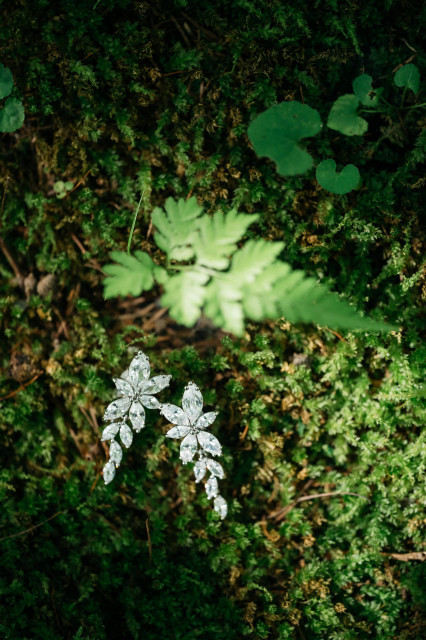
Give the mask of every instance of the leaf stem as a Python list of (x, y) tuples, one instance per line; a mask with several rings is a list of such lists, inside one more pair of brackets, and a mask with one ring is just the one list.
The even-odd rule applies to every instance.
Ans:
[(422, 107), (426, 106), (426, 103), (420, 103), (422, 104), (410, 105), (412, 106), (401, 107), (404, 109), (410, 109)]
[(130, 248), (133, 235), (137, 217), (138, 215), (141, 204), (144, 194), (142, 190), (140, 199), (136, 209), (132, 225), (128, 242), (127, 251), (128, 254), (130, 254)]
[(403, 92), (401, 100), (401, 104), (400, 106), (402, 107), (404, 103), (405, 97), (408, 87), (406, 85), (403, 90)]

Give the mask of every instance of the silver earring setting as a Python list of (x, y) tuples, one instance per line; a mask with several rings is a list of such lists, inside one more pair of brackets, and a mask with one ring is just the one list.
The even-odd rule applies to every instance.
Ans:
[[(210, 474), (204, 485), (208, 500), (212, 498), (215, 511), (224, 519), (227, 514), (227, 502), (219, 493), (218, 480), (225, 477), (222, 465), (213, 458), (222, 455), (222, 449), (219, 440), (206, 429), (212, 425), (218, 415), (217, 411), (202, 413), (203, 399), (200, 389), (192, 381), (186, 386), (182, 399), (182, 408), (175, 405), (159, 403), (155, 395), (170, 385), (171, 375), (161, 375), (150, 378), (150, 365), (148, 357), (140, 350), (121, 377), (114, 380), (119, 397), (108, 406), (104, 415), (104, 421), (113, 421), (103, 430), (102, 441), (110, 441), (110, 458), (103, 468), (103, 476), (105, 484), (110, 484), (122, 459), (123, 451), (121, 445), (115, 438), (119, 435), (122, 444), (127, 448), (133, 443), (133, 431), (137, 433), (145, 426), (145, 408), (158, 410), (173, 426), (165, 435), (170, 438), (183, 438), (180, 447), (180, 458), (184, 465), (197, 459), (194, 466), (195, 483), (200, 482), (206, 475)], [(130, 421), (132, 428), (126, 423)]]
[(127, 369), (120, 378), (114, 380), (117, 390), (121, 397), (111, 403), (107, 408), (104, 415), (104, 421), (114, 420), (103, 430), (102, 441), (110, 440), (110, 458), (104, 467), (103, 474), (105, 485), (113, 480), (116, 470), (121, 462), (123, 453), (122, 448), (115, 438), (119, 433), (122, 444), (127, 448), (133, 443), (133, 433), (126, 420), (130, 420), (134, 431), (138, 434), (145, 425), (145, 408), (152, 409), (160, 409), (162, 405), (154, 396), (170, 384), (171, 375), (161, 375), (150, 378), (150, 365), (148, 357), (140, 350)]
[(223, 453), (220, 443), (216, 437), (205, 429), (213, 423), (219, 412), (202, 413), (203, 403), (203, 397), (198, 387), (191, 381), (185, 389), (182, 400), (182, 408), (175, 405), (165, 404), (161, 407), (160, 412), (167, 420), (174, 425), (165, 435), (170, 438), (183, 438), (180, 447), (180, 459), (185, 464), (192, 462), (196, 454), (198, 459), (194, 466), (195, 482), (200, 482), (208, 471), (210, 475), (205, 484), (206, 495), (210, 499), (214, 498), (214, 509), (218, 512), (222, 519), (227, 516), (227, 503), (219, 493), (218, 480), (224, 478), (224, 472), (220, 463), (208, 456), (219, 456)]

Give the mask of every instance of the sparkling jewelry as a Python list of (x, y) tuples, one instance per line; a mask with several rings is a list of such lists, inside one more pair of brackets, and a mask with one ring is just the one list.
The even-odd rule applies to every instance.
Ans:
[(170, 384), (171, 375), (161, 375), (150, 378), (150, 365), (148, 357), (140, 350), (130, 364), (129, 369), (124, 372), (121, 377), (113, 379), (120, 397), (108, 406), (103, 417), (104, 421), (114, 421), (103, 430), (102, 441), (110, 440), (110, 458), (103, 468), (103, 476), (105, 484), (110, 483), (114, 478), (116, 471), (121, 462), (123, 453), (121, 445), (114, 438), (119, 434), (121, 442), (127, 449), (133, 442), (133, 431), (127, 423), (129, 419), (133, 429), (137, 434), (145, 425), (145, 408), (152, 409), (159, 409), (163, 406), (154, 396)]
[(204, 430), (213, 423), (219, 412), (202, 413), (203, 405), (203, 397), (198, 387), (191, 381), (185, 389), (182, 400), (182, 408), (171, 404), (163, 404), (159, 412), (174, 425), (165, 435), (170, 438), (183, 438), (180, 447), (180, 458), (184, 464), (193, 461), (196, 454), (198, 458), (194, 466), (195, 483), (201, 482), (208, 471), (210, 475), (204, 485), (208, 499), (214, 498), (214, 508), (223, 520), (227, 514), (227, 501), (219, 494), (218, 479), (224, 478), (224, 472), (221, 464), (209, 456), (220, 456), (222, 452), (221, 444), (216, 436)]

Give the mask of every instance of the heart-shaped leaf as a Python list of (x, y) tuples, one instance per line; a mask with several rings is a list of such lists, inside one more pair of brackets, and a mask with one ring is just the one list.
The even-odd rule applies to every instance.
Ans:
[(394, 80), (396, 86), (401, 87), (406, 87), (412, 90), (416, 95), (418, 91), (420, 83), (420, 74), (418, 69), (416, 65), (410, 63), (402, 67), (395, 73)]
[(345, 94), (337, 99), (332, 106), (328, 117), (327, 126), (344, 134), (349, 136), (358, 135), (362, 135), (368, 130), (368, 123), (363, 119), (357, 115), (357, 110), (359, 103), (359, 98), (352, 94)]
[(367, 74), (363, 74), (354, 79), (352, 84), (354, 93), (355, 95), (364, 106), (370, 106), (368, 107), (376, 106), (378, 102), (378, 92), (372, 90), (372, 77)]
[(4, 67), (4, 65), (0, 62), (0, 98), (4, 98), (8, 96), (11, 92), (13, 87), (13, 78), (10, 69)]
[(343, 195), (349, 192), (357, 187), (360, 181), (360, 174), (358, 169), (355, 165), (351, 164), (346, 165), (340, 173), (336, 172), (336, 162), (332, 159), (328, 159), (322, 161), (318, 166), (316, 170), (316, 178), (321, 186), (332, 193)]
[(313, 163), (312, 157), (303, 149), (299, 145), (301, 139), (314, 136), (320, 131), (322, 125), (319, 113), (307, 105), (302, 104), (296, 101), (286, 102), (275, 105), (255, 118), (248, 127), (248, 135), (258, 156), (265, 156), (271, 159), (276, 163), (278, 173), (284, 176), (301, 174), (310, 169)]
[(7, 98), (4, 109), (0, 110), (0, 131), (5, 132), (12, 132), (20, 128), (24, 121), (25, 115), (23, 106), (21, 101), (15, 98)]

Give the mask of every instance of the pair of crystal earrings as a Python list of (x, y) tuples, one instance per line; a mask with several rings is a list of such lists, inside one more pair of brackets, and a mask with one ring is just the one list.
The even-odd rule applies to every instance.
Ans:
[[(148, 357), (140, 350), (121, 377), (113, 380), (121, 397), (111, 403), (107, 408), (104, 415), (104, 421), (113, 421), (103, 430), (102, 441), (110, 441), (110, 458), (103, 468), (103, 476), (105, 484), (111, 483), (122, 460), (123, 450), (115, 438), (119, 435), (123, 445), (127, 448), (133, 443), (133, 430), (138, 434), (145, 425), (145, 408), (158, 410), (173, 426), (165, 435), (170, 438), (183, 438), (180, 448), (180, 459), (185, 464), (194, 461), (194, 456), (199, 456), (194, 466), (195, 482), (200, 482), (209, 471), (210, 475), (204, 485), (208, 499), (214, 499), (214, 508), (223, 520), (227, 514), (227, 503), (219, 493), (218, 480), (224, 478), (224, 472), (221, 464), (209, 456), (220, 456), (222, 452), (220, 443), (214, 435), (204, 430), (216, 420), (218, 412), (202, 413), (203, 399), (199, 388), (192, 381), (186, 386), (182, 399), (182, 408), (168, 403), (162, 404), (154, 396), (170, 384), (171, 375), (161, 375), (150, 378), (150, 365)], [(129, 419), (132, 428), (126, 423)]]

